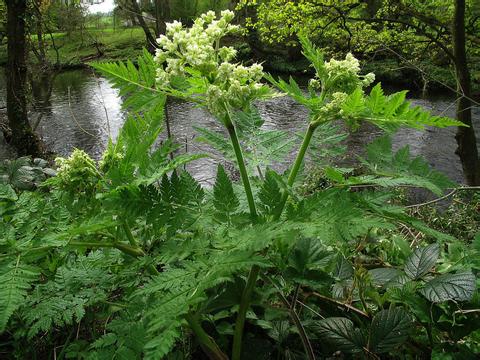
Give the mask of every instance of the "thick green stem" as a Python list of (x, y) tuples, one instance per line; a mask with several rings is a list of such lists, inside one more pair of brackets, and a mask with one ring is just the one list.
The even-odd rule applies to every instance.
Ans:
[[(308, 127), (306, 132), (300, 149), (298, 153), (293, 166), (290, 172), (287, 182), (288, 186), (293, 186), (294, 183), (299, 171), (305, 157), (306, 152), (310, 143), (315, 130), (318, 125), (311, 123)], [(282, 197), (280, 204), (277, 209), (275, 216), (275, 220), (279, 219), (282, 213), (288, 198), (288, 193), (285, 192)]]
[(242, 152), (238, 139), (235, 128), (232, 122), (229, 120), (226, 125), (237, 160), (238, 165), (241, 177), (244, 187), (251, 216), (253, 221), (256, 221), (257, 215), (253, 194), (250, 183), (247, 171)]
[(218, 346), (213, 340), (205, 331), (201, 326), (197, 319), (196, 319), (190, 314), (186, 315), (186, 319), (191, 329), (195, 334), (203, 350), (211, 360), (228, 360), (228, 357), (222, 352)]
[(144, 256), (145, 255), (144, 251), (140, 248), (121, 243), (115, 242), (93, 242), (73, 241), (69, 241), (69, 245), (73, 246), (77, 246), (93, 248), (105, 248), (109, 247), (111, 248), (115, 248), (131, 256), (136, 257)]
[(138, 246), (137, 242), (133, 236), (133, 235), (130, 228), (126, 222), (124, 222), (123, 221), (122, 226), (126, 235), (128, 239), (130, 244), (133, 246), (138, 247)]
[[(244, 326), (246, 318), (246, 313), (250, 304), (250, 300), (253, 292), (260, 269), (258, 266), (253, 266), (248, 276), (246, 285), (243, 291), (235, 326), (232, 353), (232, 360), (240, 360), (241, 356), (242, 341)], [(315, 130), (317, 126), (316, 124), (310, 124), (307, 130), (302, 144), (291, 171), (287, 182), (289, 186), (292, 186), (298, 173)], [(276, 214), (275, 215), (275, 219), (281, 218), (280, 217), (288, 197), (288, 193), (285, 193), (282, 198)], [(235, 140), (241, 155), (241, 150), (232, 124), (234, 138), (233, 138), (229, 128), (227, 126), (235, 150)], [(248, 181), (248, 188), (250, 191), (251, 198), (256, 219), (256, 213), (250, 186)], [(243, 166), (243, 156), (241, 158)], [(247, 187), (246, 187), (247, 197), (248, 197)], [(244, 166), (245, 175), (246, 174), (246, 170)], [(243, 171), (240, 169), (241, 175)]]
[(144, 251), (141, 248), (137, 247), (130, 246), (126, 244), (120, 243), (116, 243), (115, 246), (117, 249), (125, 253), (134, 257), (139, 257), (144, 256), (146, 255)]
[[(243, 331), (246, 317), (246, 313), (250, 304), (251, 297), (260, 269), (258, 266), (253, 266), (249, 274), (245, 288), (243, 292), (236, 321), (234, 333), (232, 353), (232, 360), (239, 360), (241, 355)], [(257, 214), (253, 194), (239, 141), (233, 124), (229, 116), (226, 117), (226, 127), (228, 132), (235, 152), (240, 173), (247, 198), (251, 217), (255, 223), (257, 219)]]
[(254, 265), (251, 269), (244, 289), (242, 295), (236, 320), (233, 342), (232, 353), (232, 360), (240, 360), (241, 356), (242, 341), (245, 322), (246, 318), (246, 314), (250, 304), (250, 301), (256, 281), (258, 277), (260, 269), (258, 266)]
[(67, 245), (85, 247), (96, 248), (111, 247), (115, 247), (115, 243), (113, 242), (92, 242), (74, 241), (70, 241)]

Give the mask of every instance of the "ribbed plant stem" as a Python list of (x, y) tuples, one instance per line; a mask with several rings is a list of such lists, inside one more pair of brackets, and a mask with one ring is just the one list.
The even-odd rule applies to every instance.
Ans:
[(222, 352), (218, 346), (213, 340), (205, 331), (201, 326), (197, 319), (196, 319), (190, 314), (186, 315), (186, 319), (191, 329), (195, 334), (203, 350), (211, 360), (228, 360), (227, 355)]
[[(251, 298), (260, 269), (258, 266), (253, 266), (248, 276), (246, 285), (243, 291), (235, 326), (232, 351), (232, 360), (241, 360), (241, 353), (243, 333), (246, 317), (246, 313), (249, 307)], [(314, 124), (310, 124), (306, 132), (304, 139), (289, 176), (287, 182), (289, 186), (292, 186), (294, 182), (304, 158), (309, 145), (316, 127), (318, 127)], [(233, 138), (231, 131), (227, 126), (238, 161), (240, 165), (239, 157), (236, 150), (235, 142), (236, 142), (246, 176), (246, 169), (244, 165), (240, 147), (235, 132), (235, 130), (232, 123), (232, 127), (234, 136)], [(288, 197), (286, 192), (282, 197), (275, 219), (279, 219)], [(253, 200), (253, 195), (251, 192), (250, 184), (247, 177), (248, 186), (251, 196), (254, 211), (256, 216), (255, 206)], [(247, 187), (245, 187), (248, 199)], [(240, 167), (240, 171), (242, 175), (242, 170)], [(252, 214), (252, 208), (250, 208), (251, 212)]]
[(257, 213), (252, 190), (249, 179), (240, 144), (233, 123), (229, 120), (226, 125), (237, 160), (238, 165), (245, 192), (246, 195), (250, 213), (253, 221), (256, 221), (257, 217)]
[[(288, 177), (287, 182), (288, 186), (293, 186), (294, 183), (299, 171), (305, 157), (306, 152), (308, 148), (317, 125), (315, 124), (309, 124), (306, 132), (300, 149), (298, 153), (293, 166)], [(275, 216), (275, 220), (279, 219), (282, 213), (288, 198), (288, 193), (285, 192), (282, 196), (281, 202), (277, 209)]]
[[(244, 291), (243, 291), (235, 326), (232, 353), (232, 360), (238, 360), (240, 359), (244, 326), (247, 312), (250, 302), (251, 297), (260, 269), (258, 266), (253, 266), (250, 271)], [(229, 116), (226, 117), (226, 125), (237, 160), (238, 165), (249, 207), (251, 217), (253, 222), (256, 222), (257, 218), (257, 213), (252, 190), (242, 152), (234, 126)]]
[(232, 360), (240, 360), (241, 356), (242, 341), (245, 322), (246, 317), (246, 313), (249, 307), (251, 298), (255, 284), (259, 274), (260, 268), (254, 264), (251, 269), (244, 289), (242, 295), (236, 320), (233, 342), (232, 353)]
[(122, 226), (126, 235), (128, 239), (130, 244), (133, 246), (139, 247), (138, 246), (137, 242), (133, 236), (133, 235), (130, 228), (126, 222), (124, 222), (123, 221)]

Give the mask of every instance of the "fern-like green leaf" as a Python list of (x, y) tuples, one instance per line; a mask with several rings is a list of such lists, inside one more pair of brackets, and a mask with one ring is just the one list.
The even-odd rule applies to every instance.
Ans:
[(277, 176), (273, 170), (268, 169), (265, 175), (265, 179), (262, 185), (258, 195), (263, 214), (268, 216), (273, 215), (277, 212), (277, 207), (280, 205), (282, 197), (282, 193), (278, 184), (277, 180)]
[(365, 120), (370, 122), (385, 130), (390, 131), (396, 130), (401, 126), (422, 129), (427, 126), (443, 127), (456, 126), (466, 126), (461, 122), (447, 117), (435, 116), (424, 110), (418, 106), (412, 107), (408, 101), (405, 101), (407, 91), (402, 91), (391, 95), (385, 96), (379, 82), (371, 91), (369, 96), (364, 97), (362, 89), (358, 89), (349, 95), (342, 107), (343, 115), (346, 121), (350, 123)]
[(92, 63), (91, 66), (105, 76), (108, 80), (112, 82), (113, 86), (119, 89), (121, 96), (126, 97), (123, 103), (123, 107), (133, 112), (137, 113), (147, 111), (165, 101), (165, 96), (155, 90), (156, 74), (156, 66), (152, 55), (145, 50), (138, 60), (138, 68), (131, 61), (114, 63), (115, 62), (100, 62)]
[(239, 202), (238, 198), (235, 193), (231, 182), (222, 165), (219, 164), (217, 168), (217, 175), (215, 184), (213, 190), (214, 196), (214, 200), (213, 200), (215, 208), (221, 216), (223, 216), (227, 218), (237, 210), (239, 206)]
[(38, 279), (39, 273), (37, 268), (21, 263), (19, 257), (16, 261), (6, 264), (0, 268), (0, 334), (4, 331), (11, 316), (20, 306), (24, 305), (25, 299), (32, 284), (34, 282)]

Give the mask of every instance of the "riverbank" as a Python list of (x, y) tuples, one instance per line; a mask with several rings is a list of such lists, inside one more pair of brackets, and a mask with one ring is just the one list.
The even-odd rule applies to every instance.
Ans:
[[(142, 51), (145, 44), (145, 36), (143, 30), (139, 27), (123, 28), (88, 29), (71, 36), (66, 33), (56, 33), (51, 37), (46, 37), (47, 51), (47, 57), (50, 63), (59, 66), (64, 69), (72, 69), (86, 66), (89, 62), (99, 60), (104, 61), (135, 60)], [(412, 90), (425, 90), (437, 92), (456, 88), (456, 80), (452, 69), (447, 66), (440, 66), (430, 63), (411, 63), (394, 58), (362, 59), (362, 68), (367, 72), (374, 72), (378, 80), (385, 83), (397, 85)], [(231, 44), (238, 49), (239, 60), (248, 62), (255, 61), (262, 62), (266, 70), (273, 73), (282, 73), (292, 75), (308, 74), (311, 70), (307, 61), (301, 56), (292, 59), (281, 51), (276, 51), (253, 49), (242, 39), (231, 39)], [(474, 94), (480, 98), (480, 62), (472, 63), (472, 86)], [(5, 65), (7, 60), (7, 45), (3, 43), (0, 47), (0, 66)], [(28, 59), (33, 63), (37, 61), (35, 54), (31, 52)]]

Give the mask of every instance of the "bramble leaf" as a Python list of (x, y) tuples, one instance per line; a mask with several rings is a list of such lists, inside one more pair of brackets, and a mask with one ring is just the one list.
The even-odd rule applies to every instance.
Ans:
[(426, 283), (424, 288), (419, 291), (430, 301), (436, 303), (439, 302), (452, 300), (459, 301), (470, 301), (476, 289), (476, 279), (474, 274), (470, 272), (461, 272), (453, 274), (447, 274), (441, 275)]
[(374, 316), (370, 327), (369, 350), (379, 354), (388, 352), (405, 342), (412, 327), (412, 321), (410, 316), (402, 308), (389, 308), (391, 309), (381, 311)]
[(317, 332), (320, 338), (323, 338), (330, 342), (340, 350), (349, 353), (357, 353), (361, 352), (366, 344), (364, 337), (361, 331), (355, 328), (353, 322), (346, 318), (336, 317), (332, 317), (319, 321), (316, 327)]
[(411, 278), (415, 280), (420, 278), (431, 270), (435, 264), (440, 254), (440, 249), (438, 244), (431, 244), (426, 247), (420, 248), (415, 249), (415, 250), (406, 261), (404, 270), (407, 275)]

